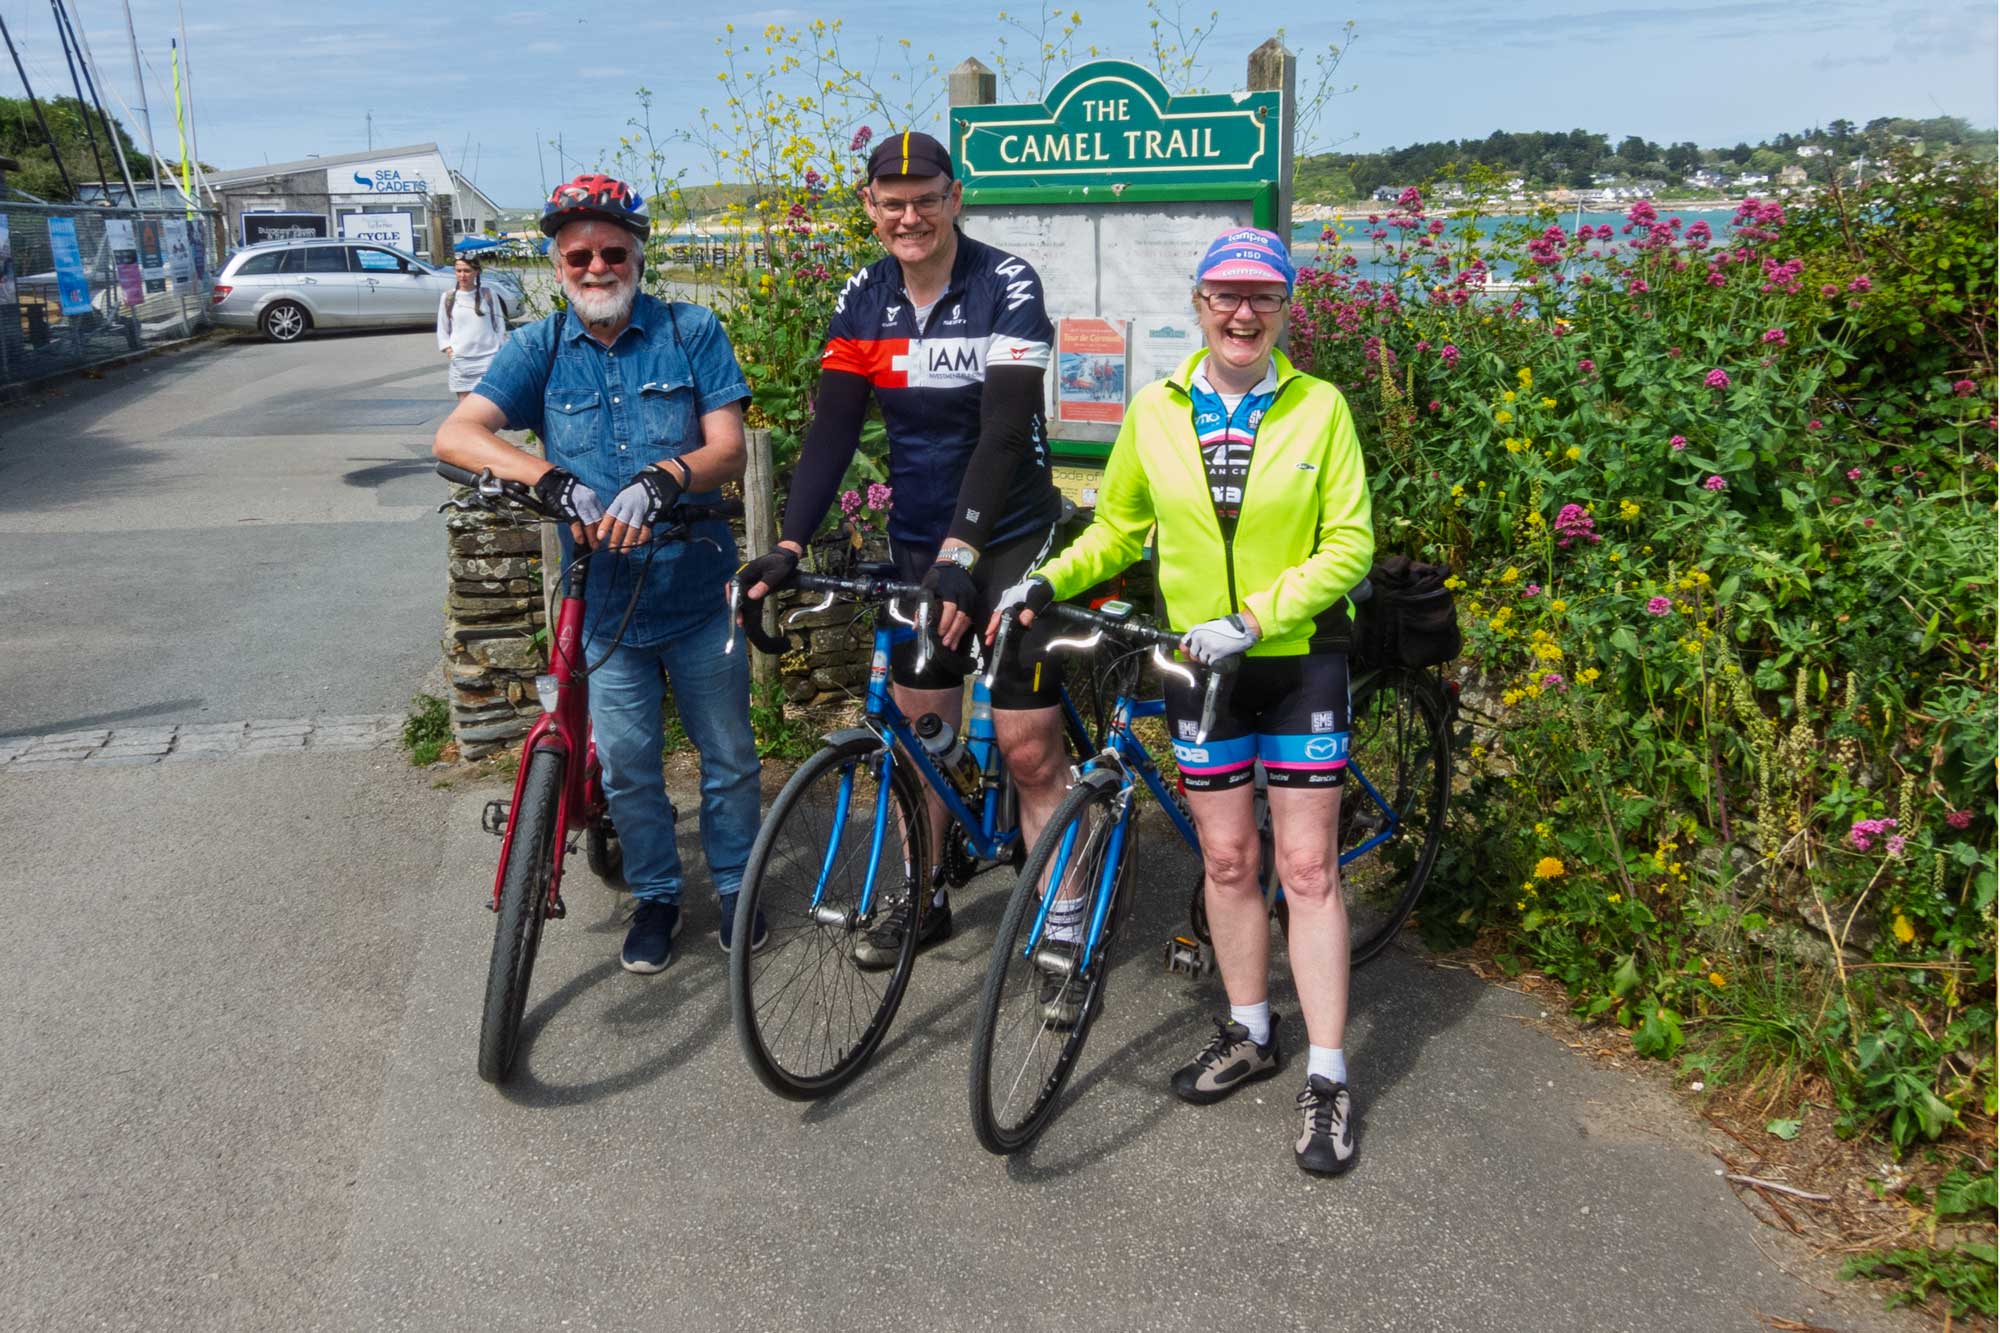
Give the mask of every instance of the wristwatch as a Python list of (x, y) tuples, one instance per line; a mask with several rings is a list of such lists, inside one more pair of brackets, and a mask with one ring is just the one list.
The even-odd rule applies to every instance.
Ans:
[(979, 558), (979, 552), (967, 545), (941, 549), (934, 563), (951, 563), (970, 573)]

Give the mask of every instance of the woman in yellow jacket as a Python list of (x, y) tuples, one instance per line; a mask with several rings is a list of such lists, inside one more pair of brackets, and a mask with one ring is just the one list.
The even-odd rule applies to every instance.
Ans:
[(1281, 1070), (1276, 1020), (1268, 1005), (1269, 925), (1258, 882), (1259, 844), (1253, 817), (1253, 762), (1265, 764), (1278, 870), (1289, 905), (1289, 953), (1310, 1047), (1295, 1160), (1308, 1172), (1337, 1175), (1355, 1162), (1343, 1043), (1348, 991), (1348, 922), (1338, 883), (1337, 834), (1348, 725), (1348, 664), (1329, 642), (1346, 627), (1347, 594), (1367, 574), (1375, 547), (1361, 450), (1346, 402), (1334, 386), (1296, 369), (1277, 348), (1296, 274), (1283, 242), (1271, 232), (1242, 228), (1217, 238), (1197, 268), (1193, 302), (1207, 344), (1168, 378), (1139, 389), (1130, 406), (1101, 482), (1095, 521), (1070, 547), (1002, 596), (998, 616), (1018, 611), (1022, 619), (1133, 564), (1155, 529), (1158, 585), (1171, 624), (1190, 625), (1182, 651), (1203, 664), (1243, 655), (1226, 708), (1203, 745), (1196, 746), (1200, 695), (1176, 680), (1166, 682), (1168, 723), (1202, 848), (1207, 915), (1231, 1013), (1208, 1046), (1172, 1076), (1173, 1091), (1190, 1102), (1210, 1104)]

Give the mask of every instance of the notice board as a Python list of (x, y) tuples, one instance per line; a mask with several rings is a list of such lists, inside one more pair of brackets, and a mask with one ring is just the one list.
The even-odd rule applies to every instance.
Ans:
[(1134, 390), (1167, 374), (1201, 343), (1192, 303), (1193, 269), (1211, 240), (1232, 226), (1274, 226), (1278, 202), (1281, 93), (1275, 90), (1173, 97), (1150, 72), (1124, 61), (1096, 61), (1069, 72), (1037, 104), (960, 106), (952, 108), (953, 153), (966, 204), (963, 225), (968, 235), (1028, 260), (1042, 279), (1048, 313), (1057, 326), (1057, 351), (1046, 383), (1048, 428), (1064, 490), (1081, 503), (1095, 503), (1072, 469), (1104, 458)]

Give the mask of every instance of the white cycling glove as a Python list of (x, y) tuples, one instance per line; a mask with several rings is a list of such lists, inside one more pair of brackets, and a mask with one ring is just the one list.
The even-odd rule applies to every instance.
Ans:
[(1035, 576), (1030, 576), (1004, 589), (996, 600), (995, 610), (1005, 620), (1014, 619), (1022, 609), (1039, 616), (1054, 601), (1052, 585), (1045, 579)]
[(1182, 642), (1182, 651), (1191, 659), (1206, 666), (1213, 666), (1222, 660), (1245, 652), (1257, 642), (1259, 635), (1236, 613), (1198, 624), (1186, 633)]

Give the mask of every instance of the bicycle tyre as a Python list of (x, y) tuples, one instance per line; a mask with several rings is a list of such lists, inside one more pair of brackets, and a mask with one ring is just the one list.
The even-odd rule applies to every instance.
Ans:
[[(812, 896), (819, 879), (827, 880), (821, 907), (858, 906), (865, 870), (854, 866), (857, 852), (864, 866), (877, 791), (880, 742), (869, 736), (823, 748), (798, 769), (779, 794), (759, 832), (746, 866), (738, 921), (750, 922), (763, 912), (769, 942), (753, 955), (748, 930), (737, 930), (729, 964), (732, 1016), (746, 1061), (767, 1089), (791, 1100), (811, 1100), (834, 1093), (859, 1074), (888, 1032), (913, 970), (918, 930), (906, 929), (897, 962), (886, 973), (863, 971), (852, 956), (853, 943), (905, 894), (919, 891), (927, 865), (927, 817), (908, 765), (895, 762), (890, 769), (892, 807), (870, 916), (834, 926), (813, 917)], [(854, 774), (839, 863), (828, 861), (836, 794), (844, 769)], [(828, 980), (802, 1028), (794, 1029), (814, 983)]]
[[(1065, 828), (1084, 820), (1064, 875), (1074, 867), (1088, 884), (1098, 884), (1117, 816), (1118, 783), (1112, 774), (1100, 771), (1075, 785), (1050, 819), (1025, 864), (995, 937), (974, 1030), (968, 1084), (971, 1119), (980, 1144), (997, 1155), (1010, 1155), (1028, 1146), (1047, 1128), (1101, 1006), (1112, 945), (1129, 901), (1130, 829), (1112, 880), (1114, 901), (1097, 951), (1066, 984), (1082, 985), (1075, 1021), (1065, 1025), (1051, 1020), (1042, 990), (1044, 972), (1022, 952), (1039, 908), (1041, 882), (1062, 843)], [(1035, 1079), (1026, 1103), (1015, 1102), (1023, 1078)], [(1015, 1032), (1026, 1036), (1026, 1050), (1016, 1053)]]
[(613, 826), (607, 820), (591, 824), (585, 831), (586, 860), (590, 870), (615, 891), (624, 890), (622, 845)]
[[(1355, 688), (1350, 726), (1350, 766), (1342, 801), (1339, 847), (1357, 846), (1389, 827), (1388, 811), (1396, 816), (1392, 836), (1341, 868), (1340, 879), (1350, 922), (1350, 965), (1359, 967), (1383, 953), (1413, 912), (1441, 846), (1450, 794), (1451, 765), (1447, 707), (1440, 686), (1425, 672), (1404, 668), (1384, 668), (1364, 677)], [(1389, 804), (1386, 812), (1353, 777), (1357, 768)]]
[(515, 817), (501, 880), (501, 891), (483, 1009), (478, 1054), (479, 1077), (497, 1085), (508, 1078), (519, 1054), (520, 1031), (548, 902), (549, 884), (557, 857), (563, 853), (561, 831), (556, 827), (568, 756), (559, 750), (541, 749), (532, 754), (519, 799), (514, 804)]

